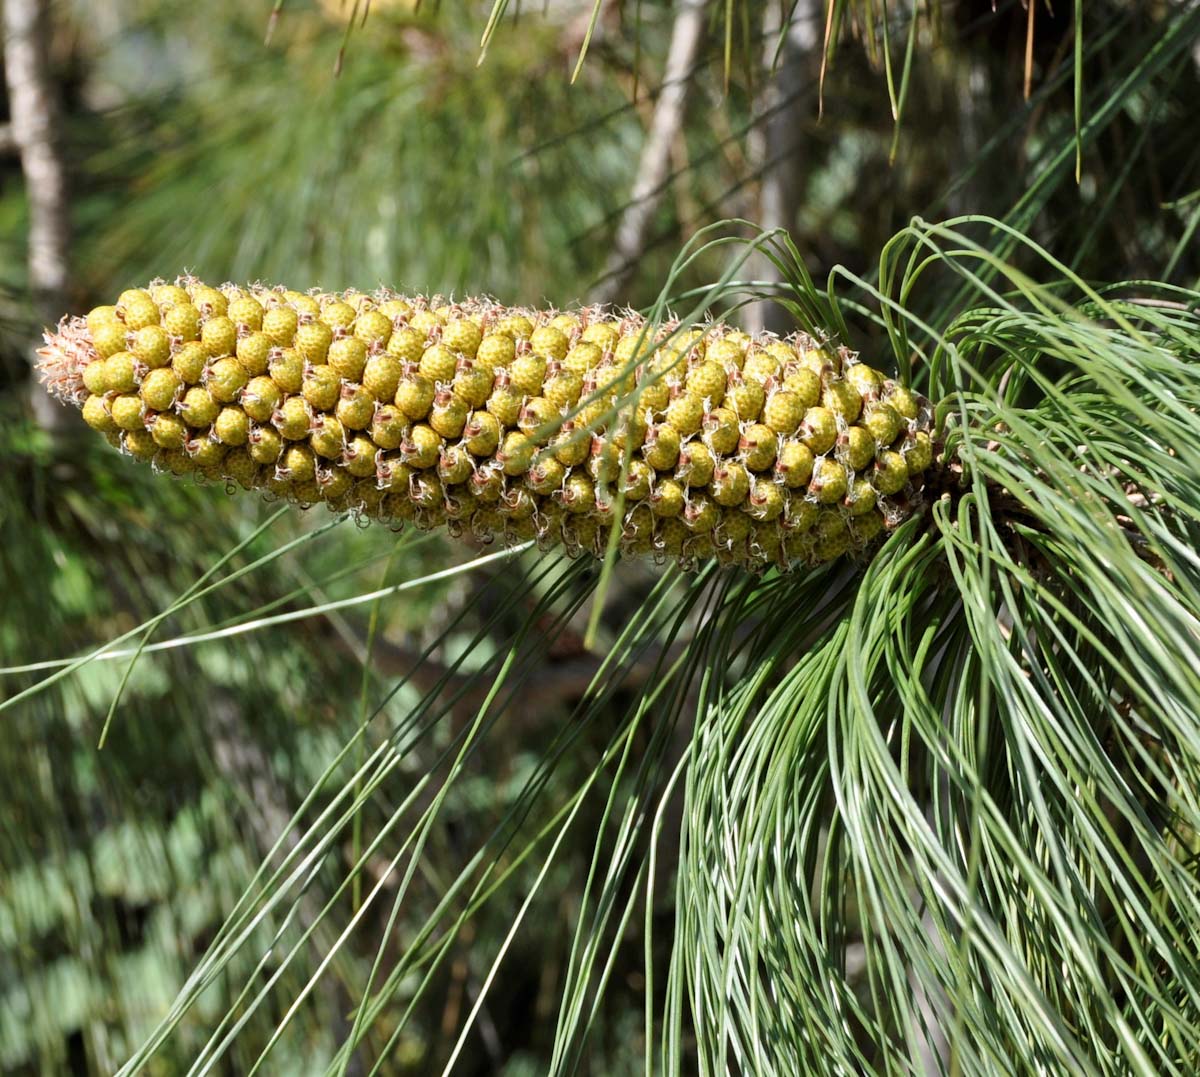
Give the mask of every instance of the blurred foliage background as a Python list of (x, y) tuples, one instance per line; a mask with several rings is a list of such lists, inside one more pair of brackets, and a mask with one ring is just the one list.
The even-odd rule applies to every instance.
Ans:
[[(581, 691), (575, 666), (587, 661), (570, 598), (584, 567), (552, 581), (508, 580), (502, 562), (341, 610), (243, 629), (253, 620), (351, 597), (468, 560), (442, 537), (403, 536), (157, 478), (74, 430), (46, 430), (30, 406), (29, 348), (37, 326), (24, 265), (29, 204), (19, 156), (9, 145), (0, 159), (0, 872), (0, 1072), (112, 1073), (153, 1030), (262, 861), (287, 840), (288, 820), (376, 707), (403, 716), (437, 678), (482, 668), (555, 586), (556, 639), (529, 642), (539, 664), (529, 704), (504, 711), (498, 736), (454, 790), (422, 853), (417, 883), (395, 925), (382, 914), (338, 955), (270, 1057), (271, 1073), (320, 1072), (343, 1040), (381, 935), (405, 936), (506, 811)], [(70, 190), (69, 310), (79, 312), (149, 278), (189, 269), (204, 278), (494, 295), (515, 303), (569, 305), (603, 288), (662, 85), (676, 12), (670, 4), (603, 2), (578, 79), (570, 81), (593, 14), (590, 4), (509, 5), (479, 62), (489, 5), (390, 2), (353, 3), (287, 1), (272, 24), (270, 0), (59, 0), (49, 5), (48, 44)], [(783, 182), (783, 224), (817, 279), (837, 263), (868, 277), (886, 240), (912, 217), (983, 212), (1013, 223), (1086, 278), (1155, 278), (1195, 287), (1200, 276), (1199, 52), (1195, 10), (1182, 3), (1087, 3), (1082, 37), (1071, 6), (964, 0), (930, 12), (855, 3), (779, 5), (710, 5), (663, 183), (621, 292), (630, 306), (650, 303), (684, 242), (721, 218), (765, 219), (763, 194)], [(521, 1074), (546, 1071), (573, 912), (594, 846), (585, 816), (517, 943), (457, 1063), (457, 1072)], [(417, 1015), (388, 1053), (387, 1073), (429, 1073), (444, 1064), (486, 966), (474, 957), (511, 926), (503, 902), (473, 920), (418, 1001)], [(618, 955), (583, 1068), (598, 1075), (641, 1072), (644, 953), (634, 928)], [(210, 632), (215, 638), (80, 667), (27, 697), (20, 693), (64, 668), (52, 664), (114, 639), (165, 610), (217, 564), (249, 571), (159, 623), (151, 643)], [(216, 979), (147, 1072), (182, 1073), (233, 1002), (233, 980)], [(460, 730), (449, 720), (368, 803), (356, 842), (379, 827)], [(537, 810), (549, 819), (608, 744), (601, 729), (580, 739)], [(283, 1015), (263, 1006), (248, 1017), (223, 1072), (246, 1073)], [(653, 580), (652, 569), (623, 567), (601, 637), (611, 639)], [(348, 842), (315, 871), (297, 915), (321, 906), (358, 844)], [(299, 992), (331, 943), (320, 923), (302, 960), (283, 970)], [(720, 276), (726, 254), (717, 247), (686, 267), (680, 290)], [(954, 314), (950, 275), (943, 296), (918, 313), (936, 323)]]

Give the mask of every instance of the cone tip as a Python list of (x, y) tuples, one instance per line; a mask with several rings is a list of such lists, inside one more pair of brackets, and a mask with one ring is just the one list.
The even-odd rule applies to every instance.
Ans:
[(64, 316), (56, 330), (45, 329), (43, 333), (44, 346), (36, 350), (37, 360), (36, 369), (40, 379), (50, 393), (66, 403), (81, 404), (88, 394), (83, 382), (83, 370), (97, 354), (91, 343), (85, 319), (77, 317)]

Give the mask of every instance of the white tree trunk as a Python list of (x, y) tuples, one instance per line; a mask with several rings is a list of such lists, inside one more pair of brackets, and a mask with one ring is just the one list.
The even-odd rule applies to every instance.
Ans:
[[(29, 286), (35, 317), (45, 324), (54, 324), (66, 309), (68, 283), (69, 209), (65, 166), (61, 156), (59, 111), (49, 68), (49, 0), (3, 0), (4, 60), (11, 115), (9, 129), (12, 144), (20, 156), (26, 184), (29, 220), (28, 239)], [(66, 412), (37, 387), (32, 395), (35, 414), (45, 427), (59, 428), (66, 425)]]

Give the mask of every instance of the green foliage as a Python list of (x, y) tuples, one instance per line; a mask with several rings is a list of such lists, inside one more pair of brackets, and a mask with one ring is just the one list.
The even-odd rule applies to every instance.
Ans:
[[(785, 667), (775, 688), (756, 694), (744, 675), (723, 680), (693, 739), (679, 887), (680, 914), (663, 1064), (666, 1071), (689, 1010), (712, 1072), (731, 1056), (750, 1072), (838, 1072), (914, 1065), (924, 1056), (967, 1073), (1007, 1072), (1034, 1058), (1054, 1072), (1189, 1072), (1197, 1058), (1194, 838), (1195, 737), (1200, 698), (1193, 671), (1197, 613), (1195, 538), (1196, 350), (1200, 342), (1197, 294), (1142, 284), (1096, 293), (1017, 238), (1042, 264), (1043, 286), (997, 260), (967, 232), (916, 223), (887, 252), (907, 269), (875, 296), (901, 355), (915, 350), (941, 390), (948, 451), (962, 464), (963, 480), (949, 485), (924, 526), (902, 526), (866, 570), (853, 600), (824, 628), (818, 593), (790, 591), (787, 617), (764, 627), (765, 653), (748, 668)], [(922, 288), (927, 270), (953, 265), (981, 305), (934, 332), (894, 301)], [(808, 648), (773, 642), (813, 610)]]
[[(239, 1058), (238, 1068), (275, 1067), (301, 1047), (295, 1016), (315, 1006), (326, 982), (344, 985), (352, 1015), (327, 1066), (427, 1064), (428, 1010), (464, 958), (471, 990), (452, 1034), (433, 1057), (452, 1069), (499, 989), (584, 832), (598, 836), (583, 891), (573, 902), (550, 1068), (601, 1065), (611, 975), (630, 945), (644, 949), (645, 1066), (675, 1073), (691, 1067), (778, 1072), (897, 1067), (923, 1055), (980, 1074), (1025, 1057), (1081, 1072), (1185, 1072), (1198, 1057), (1193, 798), (1200, 691), (1190, 663), (1200, 599), (1192, 550), (1200, 502), (1190, 446), (1199, 444), (1191, 360), (1200, 344), (1199, 293), (1142, 284), (1097, 292), (1016, 236), (1043, 285), (978, 242), (1010, 234), (993, 221), (910, 227), (884, 254), (881, 290), (857, 289), (902, 356), (914, 356), (941, 399), (946, 445), (962, 466), (923, 519), (901, 526), (870, 565), (758, 579), (732, 572), (664, 573), (617, 631), (568, 720), (539, 734), (543, 743), (505, 786), (485, 777), (518, 701), (549, 678), (544, 642), (591, 598), (596, 577), (580, 564), (526, 554), (504, 604), (475, 630), (500, 648), (448, 647), (446, 673), (424, 693), (404, 695), (412, 674), (393, 682), (304, 797), (288, 829), (241, 895), (159, 1026), (127, 1063), (128, 1073), (155, 1057)], [(977, 301), (940, 331), (910, 313), (927, 274), (953, 270)], [(850, 308), (812, 286), (778, 236), (762, 239), (792, 276), (797, 315), (839, 325)], [(462, 872), (445, 876), (433, 851), (463, 827), (464, 812), (484, 812), (454, 849)], [(221, 1022), (204, 1021), (202, 999), (221, 982), (237, 1000)], [(330, 888), (321, 907), (305, 911), (316, 869)], [(528, 614), (506, 633), (493, 620), (528, 600)], [(363, 819), (361, 853), (331, 859)], [(724, 302), (731, 285), (717, 285), (700, 306)], [(189, 1047), (197, 1020), (210, 1029), (206, 1044)]]
[[(145, 479), (127, 460), (87, 439), (74, 446), (73, 460), (55, 460), (46, 441), (9, 411), (1, 453), (7, 463), (0, 484), (0, 576), (9, 583), (0, 631), (6, 736), (0, 749), (0, 768), (13, 777), (0, 793), (2, 886), (0, 890), (0, 1013), (0, 1066), (11, 1072), (37, 1058), (49, 1070), (84, 1062), (111, 1071), (152, 1029), (163, 1009), (185, 981), (197, 948), (216, 929), (269, 846), (293, 787), (312, 784), (311, 766), (344, 738), (339, 685), (354, 660), (319, 632), (300, 651), (270, 638), (270, 618), (294, 618), (304, 601), (334, 601), (358, 594), (354, 575), (376, 578), (383, 564), (415, 568), (431, 556), (418, 542), (397, 551), (393, 536), (343, 528), (334, 547), (329, 523), (232, 505), (222, 490)], [(418, 624), (439, 594), (436, 585), (395, 613), (397, 626)], [(212, 550), (223, 551), (217, 578), (199, 589)], [(128, 641), (100, 659), (91, 649), (96, 638)], [(180, 649), (178, 635), (236, 642)], [(93, 654), (85, 663), (46, 661), (76, 649)], [(200, 1011), (210, 1019), (221, 1008), (223, 994), (208, 995)], [(142, 622), (168, 630), (169, 638), (128, 631)], [(108, 747), (96, 754), (102, 727), (115, 708)], [(247, 619), (259, 629), (253, 636), (234, 635)], [(134, 646), (150, 641), (134, 663)], [(268, 565), (272, 584), (259, 586)]]
[[(1198, 307), (1195, 7), (1109, 3), (1037, 17), (1031, 101), (1022, 102), (1025, 8), (1005, 3), (976, 15), (916, 23), (914, 61), (902, 92), (908, 21), (890, 22), (891, 86), (870, 51), (838, 44), (817, 123), (817, 70), (804, 88), (802, 194), (792, 239), (757, 237), (786, 273), (780, 297), (802, 325), (825, 328), (922, 382), (935, 397), (964, 478), (872, 561), (790, 578), (587, 567), (526, 552), (449, 552), (448, 546), (165, 481), (106, 451), (44, 440), (7, 396), (0, 414), (0, 686), (0, 1069), (16, 1071), (438, 1072), (866, 1072), (1190, 1073), (1197, 1068), (1196, 724)], [(637, 163), (644, 110), (656, 91), (671, 9), (625, 7), (625, 33), (599, 23), (573, 90), (580, 36), (532, 9), (504, 19), (476, 69), (484, 11), (377, 9), (349, 36), (340, 78), (332, 75), (345, 26), (302, 4), (287, 4), (264, 51), (267, 5), (171, 3), (112, 4), (77, 29), (67, 100), (76, 173), (79, 301), (184, 265), (210, 275), (495, 292), (507, 300), (572, 300), (600, 270)], [(670, 184), (631, 294), (689, 314), (733, 310), (768, 290), (745, 276), (746, 226), (701, 231), (718, 217), (745, 215), (759, 177), (744, 156), (762, 82), (760, 6), (716, 10)], [(0, 198), (0, 218), (19, 231), (25, 208), (16, 182)], [(0, 285), (22, 288), (16, 244)], [(591, 621), (597, 634), (591, 658), (573, 634)], [(735, 55), (725, 96), (724, 27)], [(840, 264), (825, 289), (807, 275)], [(889, 105), (905, 96), (899, 140)]]
[[(142, 32), (151, 39), (116, 42), (116, 63), (130, 50), (167, 50), (181, 36), (196, 43), (186, 63), (161, 65), (172, 108), (155, 100), (109, 119), (112, 148), (93, 159), (96, 183), (108, 194), (91, 208), (101, 228), (85, 262), (109, 291), (114, 262), (130, 280), (175, 274), (184, 264), (200, 275), (224, 279), (286, 279), (302, 264), (326, 288), (377, 286), (475, 294), (494, 290), (540, 302), (551, 278), (569, 299), (598, 271), (605, 251), (600, 244), (575, 242), (597, 207), (616, 207), (618, 193), (628, 186), (636, 158), (635, 117), (627, 112), (600, 148), (569, 138), (553, 153), (530, 155), (528, 149), (560, 138), (623, 103), (617, 85), (600, 76), (571, 91), (555, 61), (554, 30), (534, 24), (479, 67), (471, 26), (429, 16), (394, 23), (377, 14), (336, 77), (326, 28), (316, 14), (298, 11), (283, 18), (269, 48), (263, 49), (261, 13), (246, 5), (223, 5), (224, 19), (191, 3), (158, 4)], [(138, 211), (126, 216), (130, 181), (137, 185)]]

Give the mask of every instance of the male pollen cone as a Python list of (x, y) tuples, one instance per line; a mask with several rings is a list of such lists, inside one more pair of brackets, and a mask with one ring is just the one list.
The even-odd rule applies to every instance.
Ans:
[(688, 568), (709, 557), (757, 571), (868, 553), (880, 535), (920, 509), (924, 475), (934, 464), (931, 407), (926, 399), (840, 349), (806, 335), (753, 337), (722, 324), (652, 326), (637, 314), (593, 306), (566, 312), (506, 307), (486, 298), (455, 302), (380, 292), (306, 293), (256, 285), (211, 287), (189, 276), (123, 292), (115, 303), (63, 321), (40, 352), (40, 374), (51, 393), (81, 409), (84, 420), (122, 451), (176, 476), (189, 474), (391, 523), (472, 532), (479, 540), (563, 545), (569, 554), (601, 556), (615, 526), (623, 555), (676, 559)]

